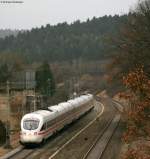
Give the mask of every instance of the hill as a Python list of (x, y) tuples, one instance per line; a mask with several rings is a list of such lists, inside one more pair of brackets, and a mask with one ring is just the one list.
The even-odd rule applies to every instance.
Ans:
[(105, 16), (98, 18), (94, 18), (90, 20), (89, 19), (85, 22), (76, 21), (72, 24), (62, 23), (53, 26), (49, 24), (40, 28), (33, 28), (32, 30), (18, 33), (17, 37), (13, 36), (6, 37), (5, 39), (0, 39), (0, 54), (6, 54), (4, 53), (10, 54), (14, 53), (24, 57), (27, 63), (31, 63), (36, 61), (40, 62), (46, 60), (50, 62), (55, 61), (72, 61), (78, 59), (91, 60), (95, 60), (107, 57), (109, 56), (109, 50), (112, 46), (107, 44), (106, 39), (112, 36), (117, 36), (120, 26), (126, 23), (128, 15), (124, 15), (120, 16), (116, 15), (114, 16)]

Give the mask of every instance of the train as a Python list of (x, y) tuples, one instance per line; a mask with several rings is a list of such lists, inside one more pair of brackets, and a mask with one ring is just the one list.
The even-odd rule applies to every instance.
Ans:
[(58, 105), (50, 106), (45, 110), (37, 110), (37, 111), (26, 114), (22, 117), (21, 122), (20, 142), (22, 145), (35, 144), (40, 144), (45, 142), (47, 138), (48, 138), (69, 124), (81, 117), (81, 116), (89, 111), (94, 108), (94, 98), (92, 94), (86, 94), (80, 96), (73, 99), (68, 100), (67, 102), (59, 103)]

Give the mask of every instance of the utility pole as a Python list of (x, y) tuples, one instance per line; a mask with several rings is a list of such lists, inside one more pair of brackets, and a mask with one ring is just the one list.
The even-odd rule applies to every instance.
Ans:
[(33, 106), (34, 104), (34, 111), (36, 111), (36, 96), (34, 94)]
[(33, 101), (34, 111), (38, 110), (37, 109), (36, 104), (36, 98), (35, 87), (34, 88), (34, 92), (33, 99), (34, 97)]
[(10, 111), (10, 84), (8, 80), (6, 84), (7, 96), (8, 100), (7, 105), (7, 112), (8, 110), (7, 115), (7, 119), (5, 129), (6, 127), (6, 142), (4, 148), (8, 149), (12, 148), (10, 144), (10, 123), (9, 119)]

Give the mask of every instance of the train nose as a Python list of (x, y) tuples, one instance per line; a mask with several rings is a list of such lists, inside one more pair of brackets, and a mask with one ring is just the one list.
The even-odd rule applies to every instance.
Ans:
[(22, 132), (20, 136), (20, 141), (23, 143), (38, 143), (42, 142), (42, 137), (37, 134), (39, 133), (35, 132), (27, 132), (29, 133), (25, 132)]

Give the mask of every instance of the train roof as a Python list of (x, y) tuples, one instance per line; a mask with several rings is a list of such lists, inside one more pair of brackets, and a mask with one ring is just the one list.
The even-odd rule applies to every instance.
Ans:
[(79, 104), (83, 104), (85, 103), (93, 98), (93, 95), (91, 94), (86, 94), (88, 95), (83, 95), (74, 99), (69, 100), (66, 102), (59, 103), (58, 105), (51, 106), (46, 109), (48, 110), (40, 110), (33, 112), (27, 114), (23, 116), (23, 119), (31, 118), (35, 118), (41, 120), (49, 120), (54, 118), (60, 114), (72, 109), (75, 107), (77, 107), (81, 105)]
[(61, 111), (62, 112), (64, 108), (62, 107), (60, 107), (57, 105), (53, 106), (48, 107), (48, 109), (56, 113), (59, 113), (59, 115)]
[(27, 114), (23, 116), (23, 119), (29, 119), (27, 118), (33, 119), (46, 120), (50, 118), (52, 118), (52, 120), (55, 116), (54, 112), (53, 111), (45, 110), (37, 110), (39, 111), (32, 112)]

